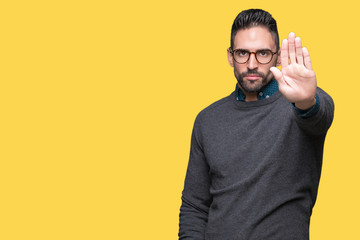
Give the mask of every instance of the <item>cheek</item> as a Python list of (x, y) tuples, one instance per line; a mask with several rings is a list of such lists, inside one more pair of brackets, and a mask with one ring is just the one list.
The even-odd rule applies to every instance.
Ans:
[(271, 63), (265, 65), (259, 66), (259, 71), (260, 71), (266, 75), (270, 75), (272, 74), (270, 70), (271, 67), (276, 67), (276, 59), (274, 60), (273, 58), (272, 62), (269, 62)]
[(267, 65), (265, 66), (264, 66), (260, 69), (259, 70), (266, 75), (268, 75), (272, 74), (270, 70), (270, 67), (271, 69), (272, 65)]
[(273, 77), (273, 75), (271, 71), (270, 72), (270, 68), (268, 68), (267, 68), (265, 73), (264, 71), (264, 73), (266, 77), (265, 77), (267, 81), (270, 81)]
[(244, 72), (247, 72), (247, 68), (244, 64), (244, 66), (237, 64), (235, 64), (234, 67), (234, 72), (239, 75)]

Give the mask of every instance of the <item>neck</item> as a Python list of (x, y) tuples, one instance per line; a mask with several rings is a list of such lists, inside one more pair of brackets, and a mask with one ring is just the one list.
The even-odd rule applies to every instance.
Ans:
[(257, 101), (258, 99), (258, 93), (256, 92), (251, 93), (245, 92), (244, 93), (246, 97), (245, 100), (246, 102), (253, 101)]
[(245, 91), (239, 83), (238, 82), (238, 86), (242, 91), (245, 95), (245, 101), (248, 102), (253, 101), (257, 101), (258, 99), (258, 92), (249, 92)]

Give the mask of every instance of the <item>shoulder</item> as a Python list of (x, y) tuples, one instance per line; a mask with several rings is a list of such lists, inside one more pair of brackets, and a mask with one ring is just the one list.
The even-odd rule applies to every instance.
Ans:
[(199, 121), (206, 119), (213, 118), (220, 116), (225, 113), (229, 111), (233, 106), (233, 103), (232, 103), (234, 96), (234, 92), (231, 93), (231, 94), (223, 98), (218, 100), (206, 107), (198, 113), (197, 117), (195, 118)]
[(334, 107), (334, 102), (332, 98), (329, 94), (319, 87), (317, 87), (317, 93), (320, 99), (320, 107), (322, 102), (331, 106), (332, 106), (333, 109)]
[(318, 93), (329, 96), (329, 97), (331, 96), (322, 89), (323, 88), (317, 87), (317, 93)]

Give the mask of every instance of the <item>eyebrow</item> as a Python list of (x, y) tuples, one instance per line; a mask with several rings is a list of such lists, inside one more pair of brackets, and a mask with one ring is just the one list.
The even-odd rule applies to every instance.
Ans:
[[(254, 52), (261, 51), (267, 50), (272, 51), (271, 49), (267, 48), (260, 48), (262, 49), (258, 49)], [(250, 50), (246, 49), (238, 48), (240, 49), (235, 49), (234, 51), (240, 50), (245, 51), (252, 52)]]

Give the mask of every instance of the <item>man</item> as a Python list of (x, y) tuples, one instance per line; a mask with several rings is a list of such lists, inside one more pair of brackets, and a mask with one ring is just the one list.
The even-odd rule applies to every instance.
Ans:
[[(233, 239), (258, 240), (309, 239), (309, 226), (311, 213), (316, 199), (322, 164), (323, 147), (326, 133), (332, 123), (334, 108), (332, 98), (317, 86), (316, 77), (312, 68), (308, 50), (302, 46), (301, 41), (293, 32), (282, 43), (279, 50), (279, 40), (276, 22), (268, 12), (257, 9), (251, 9), (242, 12), (237, 16), (233, 24), (231, 34), (231, 46), (227, 51), (229, 64), (233, 67), (237, 82), (235, 91), (228, 96), (212, 104), (199, 113), (195, 121), (192, 135), (190, 157), (182, 197), (182, 204), (180, 210), (179, 239), (195, 239), (224, 240)], [(281, 63), (281, 71), (277, 68)]]

